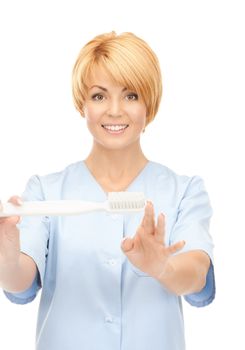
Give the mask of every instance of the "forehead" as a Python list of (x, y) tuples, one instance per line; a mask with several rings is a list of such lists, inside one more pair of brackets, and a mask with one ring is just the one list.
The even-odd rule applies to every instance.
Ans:
[(113, 67), (113, 66), (108, 68), (95, 64), (87, 75), (85, 81), (86, 90), (88, 91), (89, 88), (94, 85), (104, 86), (106, 88), (111, 89), (111, 88), (115, 89), (117, 88), (121, 90), (124, 89), (133, 90), (137, 90), (131, 80), (132, 79), (127, 79), (125, 75), (121, 72)]
[(113, 78), (105, 69), (97, 67), (95, 67), (92, 72), (88, 75), (86, 84), (89, 88), (94, 85), (107, 86), (120, 86), (121, 84), (114, 79)]
[(112, 80), (109, 75), (104, 72), (100, 71), (96, 69), (96, 70), (89, 74), (87, 78), (87, 86), (90, 87), (92, 85), (98, 85), (106, 83), (112, 84)]

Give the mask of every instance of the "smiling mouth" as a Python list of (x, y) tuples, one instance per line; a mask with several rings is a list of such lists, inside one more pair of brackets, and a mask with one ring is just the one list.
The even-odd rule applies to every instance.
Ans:
[(105, 129), (111, 131), (121, 131), (126, 129), (129, 125), (127, 124), (115, 124), (117, 125), (109, 124), (103, 124), (105, 125), (100, 125)]

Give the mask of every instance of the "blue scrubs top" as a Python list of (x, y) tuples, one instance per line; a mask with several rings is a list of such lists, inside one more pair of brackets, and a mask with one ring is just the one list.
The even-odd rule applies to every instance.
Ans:
[[(87, 212), (76, 216), (38, 217), (24, 217), (19, 225), (21, 234), (21, 250), (34, 259), (38, 268), (38, 273), (31, 287), (22, 293), (4, 293), (13, 303), (24, 304), (32, 301), (41, 288), (41, 296), (37, 323), (36, 350), (136, 350), (181, 350), (185, 349), (183, 316), (181, 303), (183, 299), (171, 293), (156, 280), (132, 265), (121, 250), (120, 246), (124, 236), (134, 236), (145, 212), (129, 214), (113, 214), (104, 212)], [(167, 218), (166, 235), (166, 244), (172, 244), (183, 239), (187, 243), (181, 252), (200, 249), (206, 252), (212, 260), (213, 243), (209, 233), (209, 221), (212, 214), (208, 196), (201, 178), (197, 176), (192, 177), (180, 176), (161, 164), (153, 161), (149, 161), (128, 187), (127, 191), (144, 192), (147, 199), (153, 201), (156, 221), (160, 212), (164, 212)], [(105, 201), (107, 196), (86, 165), (84, 160), (70, 165), (62, 171), (44, 176), (34, 176), (30, 178), (23, 196), (23, 200), (44, 200), (77, 199), (88, 201)], [(201, 292), (183, 297), (191, 304), (200, 307), (208, 304), (213, 300), (215, 292), (213, 265), (212, 262), (207, 277), (206, 285)]]

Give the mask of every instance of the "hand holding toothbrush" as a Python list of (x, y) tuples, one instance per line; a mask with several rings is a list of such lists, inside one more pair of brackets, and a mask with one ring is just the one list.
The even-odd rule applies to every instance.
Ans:
[[(34, 279), (37, 272), (37, 268), (33, 259), (29, 256), (21, 252), (20, 247), (20, 236), (18, 227), (16, 226), (20, 220), (20, 216), (13, 215), (8, 217), (0, 217), (0, 287), (9, 292), (18, 292), (23, 291), (30, 287)], [(21, 207), (22, 203), (21, 197), (14, 196), (9, 199), (8, 203), (10, 203), (17, 208)]]
[[(19, 222), (20, 218), (19, 216), (13, 216), (9, 217), (0, 217), (0, 280), (1, 278), (1, 267), (8, 264), (14, 264), (18, 261), (20, 253), (19, 231), (16, 225)], [(20, 197), (14, 196), (9, 199), (8, 203), (9, 202), (16, 206), (20, 206), (22, 202)]]

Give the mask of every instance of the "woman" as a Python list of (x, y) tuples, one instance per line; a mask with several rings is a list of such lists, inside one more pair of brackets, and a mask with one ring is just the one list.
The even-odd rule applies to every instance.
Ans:
[[(208, 305), (214, 299), (214, 283), (212, 259), (213, 244), (208, 232), (209, 221), (212, 212), (202, 179), (198, 177), (179, 176), (168, 168), (156, 162), (148, 160), (141, 149), (140, 135), (157, 114), (162, 92), (161, 73), (156, 55), (143, 40), (130, 33), (117, 35), (113, 32), (97, 36), (81, 49), (73, 71), (73, 94), (76, 108), (86, 120), (88, 128), (93, 137), (92, 149), (85, 160), (70, 165), (61, 172), (44, 176), (32, 176), (21, 199), (32, 200), (80, 199), (91, 201), (105, 201), (109, 191), (130, 191), (143, 192), (149, 200), (144, 212), (124, 215), (107, 214), (100, 212), (77, 216), (55, 217), (26, 217), (17, 225), (19, 218), (0, 219), (0, 283), (10, 301), (21, 304), (32, 301), (41, 287), (42, 291), (38, 317), (36, 349), (41, 350), (51, 349), (64, 350), (69, 349), (104, 350), (150, 350), (181, 350), (185, 349), (181, 295), (194, 306)], [(11, 201), (17, 205), (21, 205), (20, 197), (11, 197)]]

